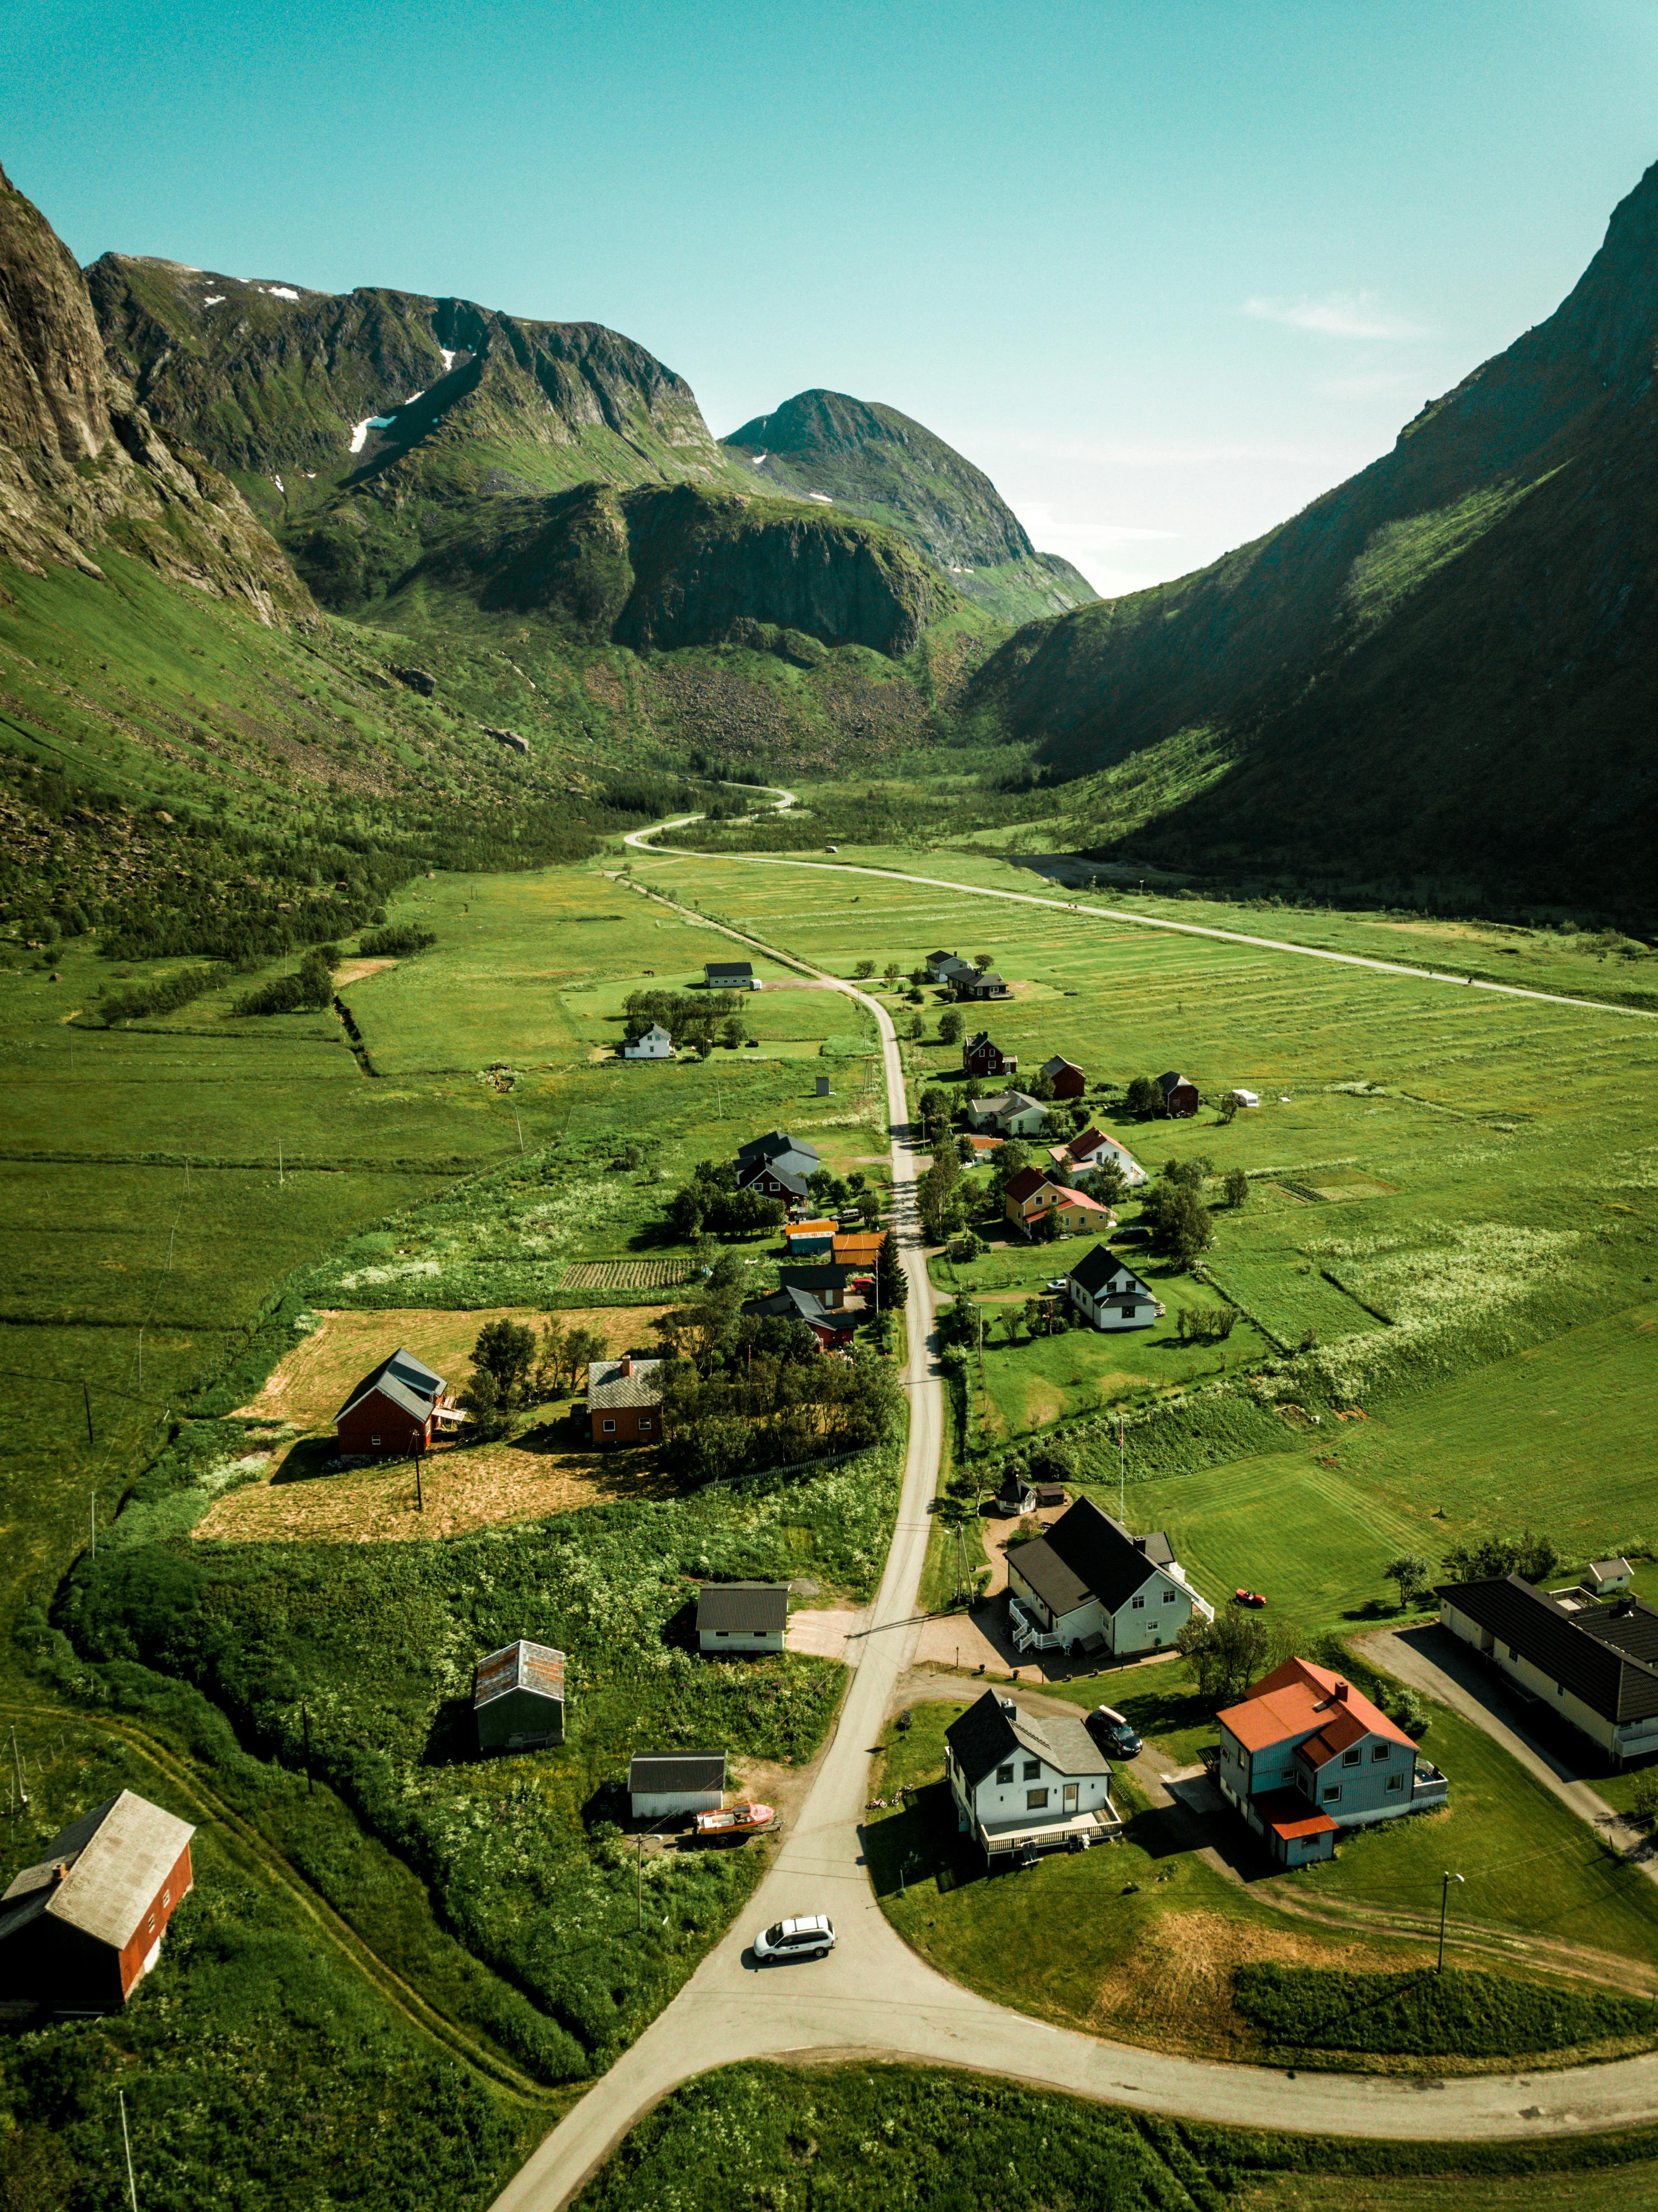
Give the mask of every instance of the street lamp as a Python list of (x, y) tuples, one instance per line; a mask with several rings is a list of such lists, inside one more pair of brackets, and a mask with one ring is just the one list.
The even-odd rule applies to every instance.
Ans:
[(1443, 1973), (1447, 1912), (1449, 1885), (1454, 1881), (1460, 1885), (1463, 1885), (1464, 1878), (1460, 1875), (1447, 1871), (1442, 1876), (1442, 1906), (1440, 1921), (1436, 1972)]

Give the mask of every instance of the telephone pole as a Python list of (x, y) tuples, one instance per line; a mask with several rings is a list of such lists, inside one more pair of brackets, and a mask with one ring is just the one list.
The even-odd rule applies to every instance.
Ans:
[(304, 1754), (307, 1784), (307, 1795), (313, 1794), (314, 1786), (313, 1769), (311, 1736), (308, 1705), (302, 1703), (301, 1708)]
[(1440, 1919), (1436, 1972), (1443, 1973), (1447, 1912), (1449, 1886), (1454, 1882), (1462, 1886), (1465, 1877), (1447, 1871), (1442, 1876), (1442, 1908)]
[(131, 2212), (138, 2212), (138, 2203), (124, 2091), (118, 2091), (128, 2181)]
[(82, 1377), (83, 1402), (89, 1448), (95, 1443), (90, 1404), (89, 1388), (86, 1379)]
[(29, 1801), (25, 1784), (20, 1748), (18, 1744), (15, 1724), (12, 1723), (10, 1735), (18, 1800), (21, 1808), (27, 1808)]

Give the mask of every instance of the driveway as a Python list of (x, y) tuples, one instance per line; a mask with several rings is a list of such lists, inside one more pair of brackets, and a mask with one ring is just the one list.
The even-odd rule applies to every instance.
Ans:
[(1658, 1850), (1651, 1838), (1615, 1812), (1566, 1754), (1526, 1732), (1519, 1702), (1506, 1693), (1501, 1681), (1480, 1665), (1468, 1647), (1441, 1626), (1435, 1624), (1376, 1633), (1354, 1639), (1355, 1648), (1381, 1668), (1425, 1692), (1478, 1726), (1609, 1845), (1637, 1864), (1649, 1878), (1658, 1881)]

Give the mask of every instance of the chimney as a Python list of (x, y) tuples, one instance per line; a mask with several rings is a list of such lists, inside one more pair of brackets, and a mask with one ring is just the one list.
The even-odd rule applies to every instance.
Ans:
[(631, 1377), (634, 1371), (634, 1363), (631, 1354), (624, 1354), (620, 1361), (619, 1374), (623, 1378)]
[(1345, 1680), (1336, 1679), (1333, 1686), (1333, 1696), (1337, 1701), (1345, 1702), (1349, 1695), (1349, 1685)]

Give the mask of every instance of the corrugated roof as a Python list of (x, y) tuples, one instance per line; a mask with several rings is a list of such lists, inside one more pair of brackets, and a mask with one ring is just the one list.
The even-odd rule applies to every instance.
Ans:
[(1250, 1802), (1271, 1831), (1287, 1841), (1335, 1831), (1337, 1825), (1332, 1817), (1310, 1806), (1297, 1790), (1285, 1787), (1260, 1793)]
[[(119, 1950), (131, 1941), (194, 1832), (193, 1826), (131, 1791), (125, 1790), (62, 1830), (39, 1861), (16, 1876), (0, 1902), (15, 1909), (0, 1914), (0, 1938), (44, 1912)], [(60, 1864), (68, 1868), (60, 1880), (55, 1871)]]
[(1377, 1735), (1414, 1752), (1413, 1741), (1364, 1696), (1333, 1672), (1299, 1658), (1291, 1658), (1254, 1686), (1242, 1701), (1219, 1712), (1218, 1721), (1250, 1753), (1265, 1750), (1295, 1737), (1306, 1739), (1297, 1750), (1315, 1768), (1366, 1735)]
[(565, 1655), (562, 1650), (523, 1638), (480, 1660), (475, 1668), (474, 1706), (477, 1710), (511, 1691), (520, 1689), (562, 1702), (565, 1695)]
[(345, 1416), (361, 1400), (376, 1389), (399, 1408), (422, 1420), (447, 1387), (444, 1379), (406, 1348), (400, 1346), (358, 1382), (335, 1417), (337, 1421)]
[(786, 1583), (744, 1582), (706, 1585), (700, 1590), (696, 1613), (697, 1631), (724, 1631), (753, 1634), (781, 1633), (786, 1627), (789, 1589)]
[(705, 974), (709, 976), (726, 975), (751, 975), (753, 972), (752, 964), (749, 961), (705, 962)]
[(632, 1793), (677, 1795), (717, 1791), (724, 1795), (727, 1754), (724, 1752), (637, 1754), (629, 1760), (629, 1787)]
[(1062, 1056), (1055, 1054), (1044, 1062), (1040, 1072), (1044, 1075), (1053, 1078), (1067, 1070), (1080, 1073), (1084, 1072), (1078, 1064), (1071, 1062)]
[(623, 1407), (644, 1407), (659, 1405), (662, 1395), (659, 1375), (662, 1362), (657, 1358), (633, 1358), (630, 1373), (624, 1373), (622, 1360), (610, 1359), (590, 1363), (587, 1372), (587, 1400), (590, 1411)]
[(1618, 1723), (1658, 1714), (1658, 1613), (1636, 1599), (1570, 1611), (1517, 1575), (1441, 1586), (1436, 1594), (1563, 1686), (1604, 1718)]

